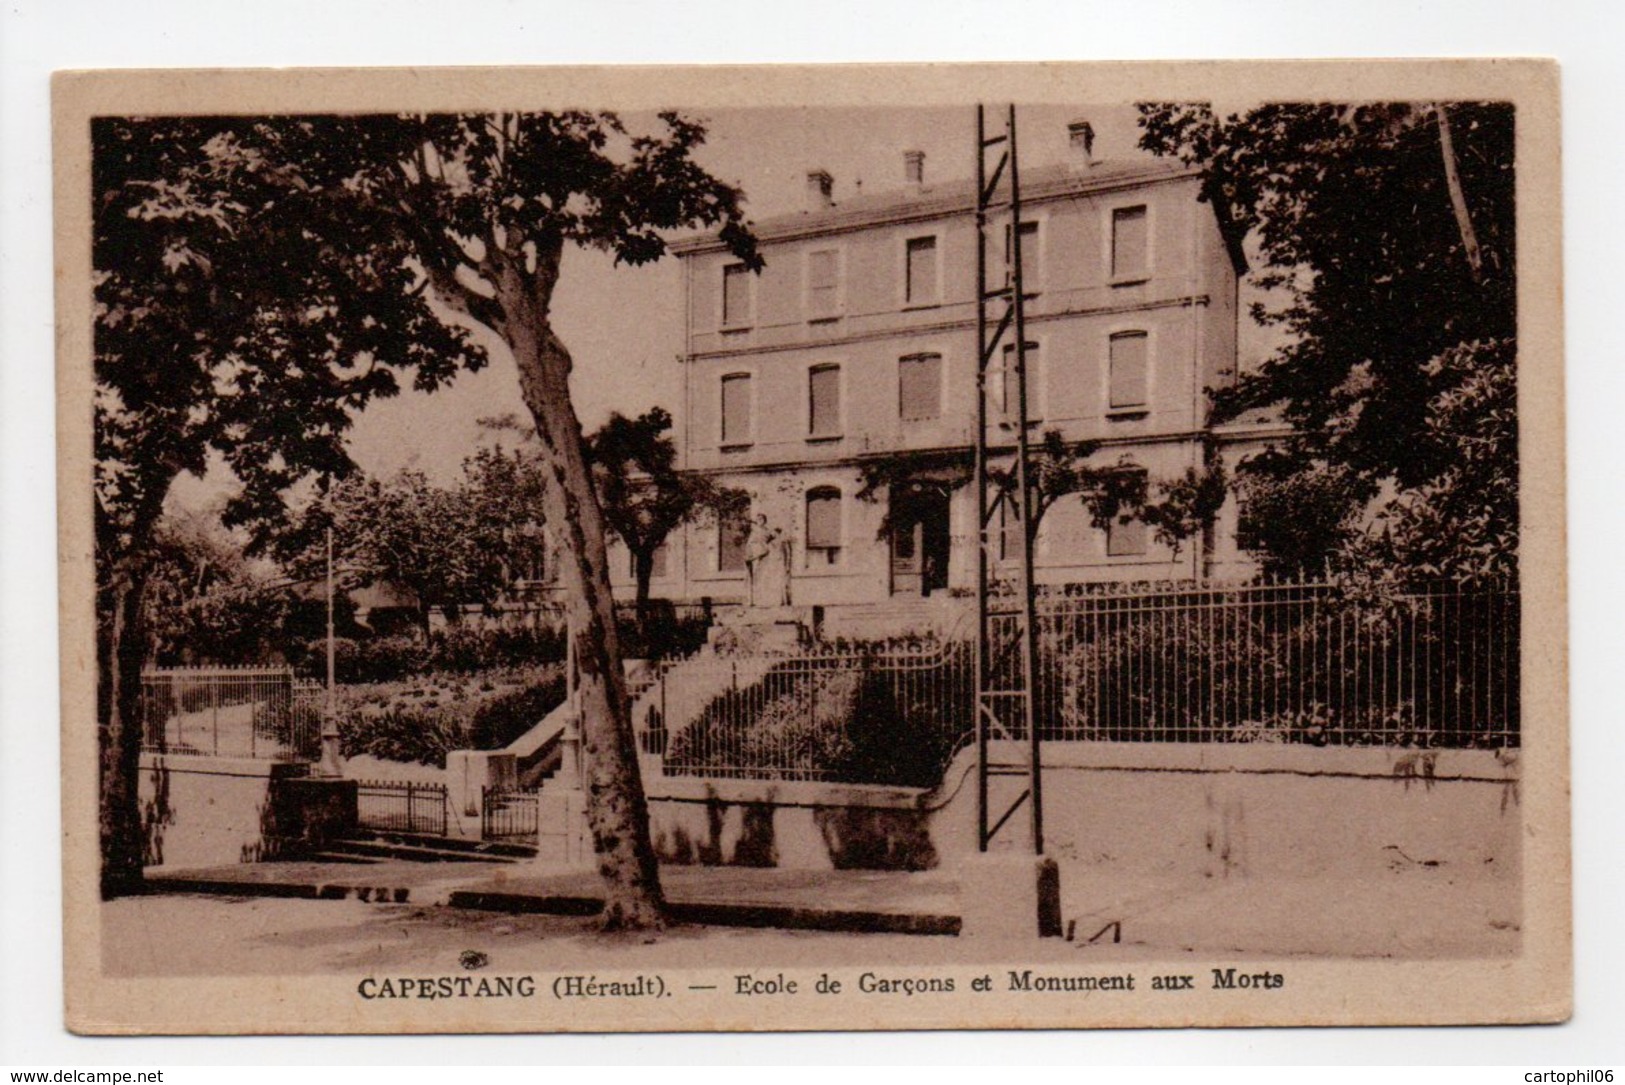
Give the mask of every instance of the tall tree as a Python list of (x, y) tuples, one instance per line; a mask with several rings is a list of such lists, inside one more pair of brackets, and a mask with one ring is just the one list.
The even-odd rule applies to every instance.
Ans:
[[(1390, 548), (1392, 560), (1436, 572), (1516, 569), (1516, 428), (1485, 422), (1501, 401), (1472, 389), (1514, 387), (1516, 321), (1514, 111), (1508, 102), (1269, 104), (1221, 118), (1202, 103), (1141, 104), (1142, 148), (1199, 166), (1204, 194), (1227, 229), (1253, 243), (1264, 267), (1256, 281), (1282, 303), (1254, 306), (1254, 318), (1279, 330), (1283, 343), (1262, 365), (1216, 396), (1216, 420), (1230, 419), (1249, 409), (1280, 406), (1295, 436), (1244, 480), (1272, 510), (1269, 520), (1329, 525), (1317, 538), (1301, 531), (1265, 532), (1283, 548), (1270, 556), (1278, 565), (1317, 570), (1326, 559), (1365, 560), (1370, 550), (1350, 551), (1367, 504), (1419, 500), (1489, 521), (1470, 547), (1455, 555)], [(1439, 404), (1455, 404), (1458, 427), (1449, 433), (1435, 423)]]
[(670, 413), (659, 405), (631, 420), (616, 412), (596, 431), (586, 438), (587, 454), (606, 521), (632, 555), (636, 589), (636, 613), (640, 627), (648, 628), (650, 584), (656, 554), (671, 532), (703, 511), (743, 507), (746, 499), (743, 492), (717, 486), (705, 476), (677, 471), (675, 445), (668, 433), (673, 422)]
[(711, 176), (693, 158), (706, 133), (702, 124), (670, 111), (661, 114), (649, 134), (632, 134), (613, 113), (570, 112), (314, 118), (258, 126), (242, 148), (244, 159), (266, 162), (275, 170), (337, 167), (343, 179), (333, 190), (360, 241), (377, 232), (389, 240), (380, 250), (421, 275), (404, 301), (418, 318), (447, 313), (458, 328), (480, 328), (504, 344), (517, 366), (521, 394), (534, 422), (543, 465), (544, 515), (560, 547), (581, 718), (588, 820), (607, 892), (602, 921), (607, 928), (663, 926), (663, 901), (651, 842), (615, 623), (606, 556), (605, 529), (569, 389), (572, 357), (552, 325), (552, 304), (565, 249), (575, 246), (608, 252), (620, 263), (643, 265), (665, 254), (667, 231), (710, 226), (749, 267), (761, 267), (735, 188)]
[(214, 515), (200, 513), (178, 514), (166, 514), (156, 528), (151, 552), (149, 582), (144, 603), (145, 623), (151, 634), (151, 658), (162, 665), (197, 663), (239, 664), (261, 659), (278, 644), (295, 599), (286, 580), (277, 576), (271, 565), (250, 560), (240, 538), (222, 528)]
[(240, 144), (251, 123), (221, 118), (98, 118), (91, 124), (94, 297), (94, 428), (101, 885), (105, 897), (136, 890), (141, 883), (143, 846), (137, 788), (141, 737), (140, 670), (151, 649), (143, 619), (154, 554), (154, 535), (171, 485), (181, 473), (203, 474), (213, 456), (225, 461), (243, 485), (226, 511), (232, 523), (273, 520), (282, 512), (288, 488), (307, 475), (340, 476), (351, 468), (343, 437), (354, 414), (372, 399), (395, 393), (398, 373), (411, 371), (418, 387), (431, 390), (463, 366), (483, 363), (462, 332), (433, 317), (415, 297), (409, 249), (375, 224), (334, 214), (344, 171), (322, 162), (275, 167)]
[(510, 584), (509, 548), (516, 544), (512, 529), (516, 526), (501, 515), (508, 510), (478, 501), (481, 495), (468, 484), (453, 489), (434, 485), (421, 471), (404, 470), (386, 481), (355, 475), (339, 483), (309, 509), (304, 529), (288, 537), (302, 548), (290, 564), (295, 576), (311, 581), (320, 575), (325, 558), (325, 528), (331, 525), (335, 560), (342, 567), (345, 588), (383, 581), (408, 590), (416, 601), (419, 628), (427, 641), (432, 613), (437, 607), (447, 611), (466, 605), (494, 603)]

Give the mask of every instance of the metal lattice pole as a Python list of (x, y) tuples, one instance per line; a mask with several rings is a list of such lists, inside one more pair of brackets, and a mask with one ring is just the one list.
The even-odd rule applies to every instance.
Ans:
[[(1010, 105), (1003, 135), (988, 136), (984, 107), (977, 108), (977, 416), (974, 457), (978, 522), (976, 682), (976, 733), (978, 756), (978, 844), (983, 851), (1024, 801), (1028, 803), (1034, 854), (1043, 854), (1041, 744), (1035, 701), (1038, 679), (1033, 551), (1033, 496), (1029, 478), (1027, 348), (1021, 244), (1021, 204), (1015, 106)], [(988, 437), (990, 372), (998, 372), (1002, 398), (1000, 414), (1015, 430), (1012, 470), (1000, 481), (989, 467), (994, 452)], [(990, 527), (996, 515), (1020, 537), (1011, 591), (994, 593), (999, 571)], [(990, 215), (1008, 211), (1005, 284), (988, 288), (987, 234)], [(1027, 776), (1027, 787), (990, 826), (989, 778), (993, 776)], [(994, 765), (988, 758), (993, 734), (1027, 739), (1026, 765)], [(1008, 402), (1013, 372), (1016, 403)], [(1000, 306), (996, 322), (991, 319), (990, 306)], [(1014, 343), (1005, 346), (1006, 334), (1013, 331)], [(1015, 667), (1006, 665), (1013, 651)], [(990, 172), (989, 153), (996, 155)]]

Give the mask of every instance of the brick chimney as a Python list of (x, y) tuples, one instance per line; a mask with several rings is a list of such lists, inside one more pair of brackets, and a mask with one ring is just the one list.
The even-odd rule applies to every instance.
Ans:
[(924, 185), (924, 173), (925, 155), (923, 151), (917, 150), (904, 151), (905, 182), (919, 188)]
[(1085, 167), (1095, 165), (1098, 161), (1094, 152), (1095, 134), (1092, 124), (1086, 119), (1080, 118), (1068, 123), (1068, 132), (1069, 144), (1074, 156), (1074, 164)]
[(833, 178), (825, 169), (815, 169), (806, 173), (806, 211), (815, 212), (828, 209), (833, 206), (832, 194)]

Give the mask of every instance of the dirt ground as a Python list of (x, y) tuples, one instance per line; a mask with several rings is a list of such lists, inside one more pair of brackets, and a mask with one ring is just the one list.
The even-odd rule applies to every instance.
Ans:
[[(622, 961), (629, 967), (812, 965), (885, 958), (898, 963), (939, 964), (1005, 960), (1013, 947), (985, 939), (676, 926), (654, 940), (600, 935), (590, 920), (465, 910), (441, 906), (157, 893), (110, 902), (102, 908), (104, 959), (109, 975), (225, 975), (351, 972), (410, 966), (450, 970), (464, 950), (479, 950), (501, 969), (558, 970), (590, 958), (600, 968)], [(1424, 868), (1403, 868), (1376, 879), (1329, 887), (1326, 879), (1214, 879), (1204, 884), (1118, 881), (1108, 886), (1063, 876), (1063, 916), (1073, 928), (1074, 940), (1024, 941), (1021, 956), (1073, 963), (1157, 959), (1189, 954), (1223, 954), (1236, 958), (1474, 958), (1514, 956), (1521, 946), (1521, 911), (1515, 879)]]

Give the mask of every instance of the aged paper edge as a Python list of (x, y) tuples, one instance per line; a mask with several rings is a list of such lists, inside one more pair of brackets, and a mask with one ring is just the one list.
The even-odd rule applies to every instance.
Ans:
[[(64, 950), (68, 1026), (77, 1032), (110, 1034), (173, 1033), (449, 1032), (1134, 1027), (1556, 1022), (1572, 1009), (1571, 865), (1569, 843), (1566, 601), (1558, 69), (1553, 61), (1529, 59), (807, 66), (292, 69), (62, 72), (53, 79), (62, 670)], [(764, 1005), (752, 998), (687, 1014), (623, 1010), (612, 1017), (557, 1002), (545, 1014), (506, 1004), (450, 1012), (434, 1003), (358, 1004), (352, 976), (120, 979), (102, 977), (97, 891), (90, 329), (89, 118), (101, 114), (317, 111), (348, 112), (585, 106), (628, 110), (678, 103), (686, 107), (967, 104), (977, 98), (992, 102), (1105, 102), (1141, 99), (1499, 99), (1517, 103), (1518, 218), (1524, 721), (1524, 950), (1517, 959), (1484, 961), (1305, 960), (1248, 962), (1262, 968), (1290, 966), (1295, 982), (1291, 1000), (1203, 995), (1163, 1010), (1139, 1003), (1129, 1012), (1091, 1003), (1016, 1006), (1001, 996), (949, 997), (937, 1002)], [(971, 974), (973, 965), (943, 965), (943, 974)]]

